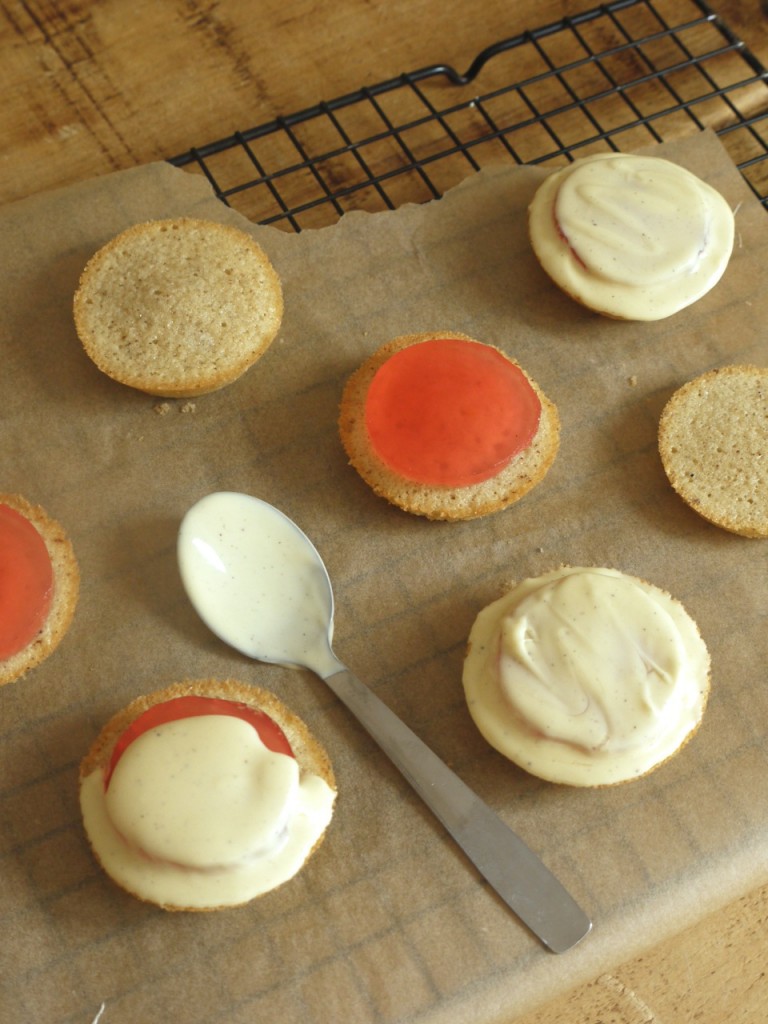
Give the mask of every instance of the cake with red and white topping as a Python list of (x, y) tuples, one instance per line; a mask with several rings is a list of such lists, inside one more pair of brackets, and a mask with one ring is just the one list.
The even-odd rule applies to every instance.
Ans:
[(115, 883), (138, 898), (169, 910), (212, 910), (244, 904), (290, 881), (318, 848), (332, 817), (337, 790), (329, 757), (306, 725), (271, 692), (231, 680), (207, 680), (178, 683), (135, 700), (106, 724), (80, 765), (80, 801), (85, 830), (96, 859)]

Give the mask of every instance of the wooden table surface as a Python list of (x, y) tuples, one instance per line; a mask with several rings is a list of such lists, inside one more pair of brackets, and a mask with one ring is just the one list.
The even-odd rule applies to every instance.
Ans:
[[(433, 63), (449, 63), (464, 71), (476, 53), (493, 42), (595, 6), (593, 0), (413, 0), (400, 3), (383, 0), (292, 0), (47, 0), (5, 0), (0, 6), (0, 202), (154, 160), (164, 159), (246, 128)], [(552, 1004), (518, 1019), (518, 1024), (654, 1024), (763, 1022), (768, 1019), (766, 956), (768, 887), (749, 894), (660, 945), (647, 935), (647, 952)], [(758, 0), (710, 0), (711, 6), (762, 61), (768, 65), (768, 20)]]

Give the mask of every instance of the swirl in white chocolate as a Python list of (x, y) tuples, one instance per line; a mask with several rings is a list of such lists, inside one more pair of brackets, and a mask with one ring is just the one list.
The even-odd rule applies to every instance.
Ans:
[(464, 686), (470, 713), (487, 741), (504, 755), (540, 778), (575, 785), (607, 785), (641, 776), (675, 753), (700, 723), (709, 690), (709, 655), (697, 627), (681, 604), (653, 585), (607, 568), (565, 568), (523, 582), (481, 612), (473, 626), (464, 671)]

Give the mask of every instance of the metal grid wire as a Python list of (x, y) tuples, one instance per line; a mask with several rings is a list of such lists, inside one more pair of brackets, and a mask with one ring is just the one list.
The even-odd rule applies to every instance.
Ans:
[(479, 54), (463, 75), (446, 64), (428, 67), (244, 131), (173, 158), (170, 163), (206, 174), (218, 197), (253, 221), (294, 231), (331, 224), (349, 209), (376, 211), (434, 199), (483, 166), (505, 160), (534, 165), (607, 149), (627, 150), (688, 135), (705, 128), (714, 129), (757, 196), (768, 206), (768, 72), (702, 0), (619, 0), (495, 44)]

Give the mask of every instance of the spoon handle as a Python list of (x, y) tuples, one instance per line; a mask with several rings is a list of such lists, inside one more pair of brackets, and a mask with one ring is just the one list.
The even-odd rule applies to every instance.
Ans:
[(591, 928), (590, 920), (557, 879), (519, 837), (369, 689), (342, 665), (342, 669), (322, 678), (377, 743), (442, 823), (480, 873), (527, 927), (554, 953), (565, 952), (587, 935)]

